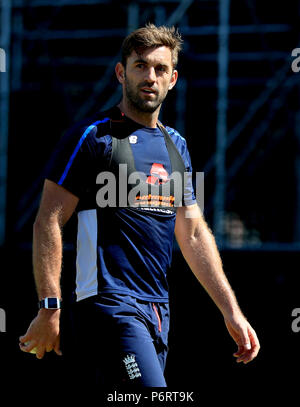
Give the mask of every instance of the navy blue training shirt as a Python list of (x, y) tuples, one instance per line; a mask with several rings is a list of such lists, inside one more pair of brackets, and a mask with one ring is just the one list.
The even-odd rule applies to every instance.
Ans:
[[(133, 155), (136, 170), (143, 173), (150, 183), (166, 179), (171, 172), (171, 165), (163, 134), (159, 128), (144, 127), (128, 118), (120, 111), (118, 106), (87, 120), (69, 130), (61, 140), (54, 154), (54, 165), (47, 178), (62, 186), (80, 199), (76, 210), (78, 219), (76, 265), (76, 293), (77, 301), (102, 293), (113, 293), (126, 294), (147, 301), (168, 302), (168, 292), (167, 273), (171, 265), (173, 241), (176, 213), (166, 208), (154, 207), (99, 207), (95, 198), (101, 185), (97, 185), (96, 180), (99, 173), (108, 171), (112, 152), (112, 136), (117, 132), (129, 137), (129, 141)], [(187, 172), (192, 172), (190, 158), (185, 139), (174, 129), (166, 127), (182, 158)], [(183, 204), (188, 205), (196, 203), (191, 181), (185, 186)]]

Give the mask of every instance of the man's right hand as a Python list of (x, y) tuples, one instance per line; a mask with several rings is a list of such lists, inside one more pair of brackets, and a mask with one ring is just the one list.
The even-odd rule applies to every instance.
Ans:
[(59, 331), (60, 313), (60, 309), (50, 310), (52, 309), (40, 309), (37, 315), (33, 320), (30, 325), (25, 335), (19, 337), (20, 342), (19, 345), (21, 350), (25, 352), (29, 352), (36, 347), (36, 356), (38, 359), (42, 359), (45, 353), (54, 350), (57, 355), (62, 355), (60, 348), (60, 336)]

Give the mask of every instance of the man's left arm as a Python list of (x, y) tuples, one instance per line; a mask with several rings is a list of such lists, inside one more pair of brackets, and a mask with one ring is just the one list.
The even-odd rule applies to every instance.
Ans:
[(260, 348), (259, 342), (255, 332), (243, 314), (239, 306), (234, 293), (224, 273), (221, 259), (212, 233), (208, 227), (203, 217), (197, 204), (187, 206), (182, 206), (177, 209), (177, 213), (175, 229), (175, 233), (177, 241), (184, 257), (195, 276), (205, 289), (213, 300), (223, 315), (227, 329), (238, 346), (238, 351), (233, 355), (237, 358), (237, 362), (242, 362), (247, 363), (255, 358)]

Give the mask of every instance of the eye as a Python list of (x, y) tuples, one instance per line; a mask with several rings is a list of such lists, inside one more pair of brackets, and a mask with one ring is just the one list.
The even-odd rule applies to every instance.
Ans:
[(161, 65), (159, 66), (155, 69), (159, 72), (167, 72), (167, 70), (165, 66)]
[(140, 63), (136, 64), (136, 66), (138, 69), (142, 69), (144, 66), (144, 64), (143, 63)]

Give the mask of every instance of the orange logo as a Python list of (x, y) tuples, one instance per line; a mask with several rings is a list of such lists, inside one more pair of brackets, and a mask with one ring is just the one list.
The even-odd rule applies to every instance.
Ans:
[(158, 184), (162, 184), (166, 183), (169, 179), (168, 177), (169, 175), (167, 171), (165, 169), (162, 164), (154, 163), (151, 168), (150, 173), (151, 175), (147, 177), (147, 178), (146, 182), (149, 184), (154, 184), (152, 185)]

